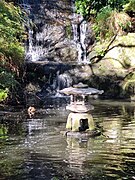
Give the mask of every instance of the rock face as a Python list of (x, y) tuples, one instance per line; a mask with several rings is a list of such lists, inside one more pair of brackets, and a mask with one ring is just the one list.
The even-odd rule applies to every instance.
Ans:
[[(93, 73), (93, 77), (91, 76), (89, 83), (96, 88), (100, 88), (104, 90), (106, 92), (103, 94), (107, 96), (105, 97), (118, 98), (125, 98), (130, 97), (130, 98), (134, 97), (135, 91), (135, 33), (128, 33), (127, 35), (119, 36), (118, 35), (116, 39), (115, 40), (111, 45), (108, 51), (104, 57), (99, 62), (92, 65)], [(98, 45), (94, 48), (96, 49), (104, 49), (106, 45), (105, 42), (104, 44)], [(92, 52), (89, 58), (95, 56), (95, 52)]]
[[(84, 27), (80, 25), (83, 23), (83, 19), (76, 15), (74, 16), (74, 0), (35, 0), (37, 1), (31, 0), (30, 1), (24, 0), (20, 0), (20, 4), (25, 10), (29, 15), (29, 20), (27, 25), (28, 37), (26, 57), (26, 60), (36, 61), (38, 60), (42, 60), (59, 62), (63, 62), (72, 61), (77, 62), (78, 58), (78, 46), (83, 51), (86, 47), (88, 49), (93, 42), (91, 36), (91, 28), (90, 24)], [(81, 32), (80, 28), (86, 28), (82, 35), (83, 37), (81, 38)], [(83, 40), (83, 46), (85, 45), (85, 48), (81, 45), (81, 39)], [(88, 37), (85, 40), (85, 34)]]

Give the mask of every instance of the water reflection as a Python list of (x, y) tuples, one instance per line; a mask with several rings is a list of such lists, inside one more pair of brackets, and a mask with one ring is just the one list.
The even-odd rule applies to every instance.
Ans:
[(82, 141), (81, 139), (77, 139), (72, 137), (67, 137), (67, 145), (66, 152), (68, 157), (67, 158), (67, 162), (69, 163), (69, 167), (73, 170), (71, 171), (82, 172), (83, 165), (87, 157), (87, 140), (83, 142)]
[(78, 180), (85, 179), (134, 179), (135, 177), (135, 108), (134, 104), (128, 103), (112, 102), (104, 101), (100, 102), (95, 101), (95, 109), (92, 113), (95, 123), (102, 131), (102, 135), (94, 138), (81, 138), (65, 137), (60, 134), (60, 132), (66, 125), (66, 121), (68, 114), (64, 108), (50, 109), (42, 110), (44, 109), (38, 109), (39, 113), (32, 119), (27, 119), (26, 113), (23, 117), (20, 114), (20, 110), (7, 117), (5, 115), (1, 116), (0, 132), (1, 132), (0, 137), (3, 137), (3, 132), (7, 138), (0, 138), (0, 179), (45, 179), (49, 180), (56, 179), (74, 179)]

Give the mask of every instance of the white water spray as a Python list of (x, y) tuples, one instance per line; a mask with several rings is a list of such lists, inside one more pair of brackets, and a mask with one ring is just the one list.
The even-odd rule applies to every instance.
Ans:
[[(42, 40), (44, 36), (43, 35), (40, 31), (40, 33), (34, 32), (34, 25), (35, 27), (34, 23), (33, 23), (31, 18), (29, 18), (27, 24), (28, 39), (26, 47), (26, 51), (25, 52), (26, 56), (25, 59), (28, 60), (33, 61), (33, 62), (38, 60), (42, 58), (45, 52), (43, 52), (43, 48), (41, 43), (40, 43)], [(23, 9), (24, 9), (28, 16), (34, 16), (32, 12), (32, 6), (29, 1), (30, 0), (20, 0), (19, 3), (20, 7)], [(38, 0), (33, 2), (35, 3), (35, 7), (37, 3), (38, 6)]]
[(86, 22), (80, 14), (76, 14), (75, 11), (75, 5), (73, 0), (72, 2), (73, 16), (72, 21), (73, 21), (72, 25), (73, 33), (73, 39), (76, 44), (78, 52), (78, 63), (88, 63), (87, 58), (86, 48), (85, 41), (87, 28), (87, 24)]
[[(28, 35), (29, 33), (28, 42), (28, 51), (26, 53), (26, 59), (29, 60), (33, 61), (34, 62), (38, 60), (39, 60), (39, 58), (43, 57), (44, 53), (42, 49), (44, 49), (41, 47), (43, 46), (38, 43), (39, 41), (40, 43), (40, 34), (38, 37), (37, 34), (36, 34), (35, 40), (33, 36), (34, 36), (34, 32), (32, 28), (29, 26)], [(34, 44), (34, 42), (36, 39), (36, 44)]]

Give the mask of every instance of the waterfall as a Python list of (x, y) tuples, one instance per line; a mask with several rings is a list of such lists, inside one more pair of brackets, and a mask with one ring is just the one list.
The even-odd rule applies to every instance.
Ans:
[(68, 87), (72, 86), (72, 79), (68, 73), (59, 74), (58, 72), (56, 79), (57, 85), (56, 86), (56, 90), (58, 93), (60, 89), (61, 90)]
[(26, 60), (30, 60), (34, 62), (34, 61), (38, 61), (36, 60), (42, 59), (43, 55), (44, 55), (43, 48), (42, 44), (40, 44), (40, 40), (42, 36), (43, 35), (38, 34), (37, 33), (35, 37), (34, 35), (34, 31), (30, 25), (28, 25), (28, 43), (27, 47), (28, 46), (26, 54)]
[[(65, 45), (65, 41), (66, 43), (69, 41), (66, 41), (65, 28), (69, 22), (68, 22), (70, 18), (66, 16), (70, 14), (72, 14), (71, 22), (72, 26), (73, 36), (73, 40), (70, 39), (70, 43), (66, 45), (71, 48), (72, 44), (75, 49), (76, 49), (78, 53), (77, 62), (81, 64), (82, 63), (88, 63), (86, 54), (86, 45), (85, 43), (86, 39), (87, 23), (80, 14), (76, 14), (75, 11), (75, 0), (70, 0), (73, 2), (72, 3), (67, 0), (65, 4), (63, 0), (55, 1), (57, 0), (49, 0), (51, 1), (45, 0), (17, 0), (19, 1), (19, 5), (25, 10), (28, 15), (28, 19), (29, 19), (26, 26), (28, 34), (28, 38), (26, 46), (26, 60), (35, 61), (41, 60), (56, 61), (61, 61), (61, 56), (65, 61), (65, 57), (63, 57), (63, 50), (66, 46)], [(67, 6), (68, 2), (70, 7)], [(72, 57), (75, 59), (77, 58)], [(65, 11), (62, 10), (65, 9)]]
[(83, 61), (81, 62), (87, 63), (86, 48), (85, 41), (86, 35), (87, 25), (86, 21), (83, 20), (80, 25), (80, 37), (81, 51), (81, 56), (78, 58)]
[(88, 63), (87, 58), (86, 47), (85, 42), (87, 27), (87, 23), (80, 14), (76, 14), (75, 11), (75, 4), (74, 0), (73, 0), (71, 4), (72, 5), (73, 13), (72, 22), (73, 20), (72, 24), (73, 34), (73, 39), (76, 44), (76, 45), (78, 52), (78, 63)]
[(40, 0), (19, 0), (19, 2), (18, 2), (21, 8), (24, 9), (24, 10), (28, 16), (28, 20), (26, 26), (27, 31), (28, 35), (28, 39), (26, 45), (26, 49), (25, 53), (26, 55), (25, 59), (28, 60), (33, 61), (33, 62), (43, 58), (43, 57), (45, 53), (43, 50), (43, 44), (40, 42), (43, 41), (43, 37), (44, 37), (42, 32), (37, 32), (38, 28), (35, 23), (35, 12), (38, 13), (38, 11), (40, 8)]
[(53, 84), (51, 85), (53, 92), (52, 90), (52, 95), (53, 93), (55, 97), (60, 97), (63, 95), (59, 93), (60, 92), (58, 91), (68, 87), (72, 86), (73, 80), (69, 74), (65, 72), (65, 73), (60, 74), (60, 71), (57, 71), (56, 76), (57, 77), (53, 80)]

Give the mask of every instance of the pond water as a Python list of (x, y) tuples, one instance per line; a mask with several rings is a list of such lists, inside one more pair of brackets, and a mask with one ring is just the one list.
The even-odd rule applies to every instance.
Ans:
[(17, 179), (19, 180), (24, 179), (31, 180), (35, 179), (38, 180), (42, 179), (47, 180), (67, 180), (112, 179), (135, 179), (135, 105), (134, 103), (111, 101), (101, 101), (97, 100), (92, 102), (95, 108), (92, 112), (95, 124), (102, 132), (102, 135), (92, 138), (83, 138), (66, 137), (61, 134), (60, 131), (65, 128), (67, 116), (69, 112), (65, 110), (65, 107), (50, 108), (44, 109), (37, 109), (37, 112), (33, 119), (28, 119), (26, 109), (20, 108), (11, 108), (6, 111), (1, 111), (0, 114), (0, 180), (9, 179)]

